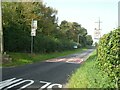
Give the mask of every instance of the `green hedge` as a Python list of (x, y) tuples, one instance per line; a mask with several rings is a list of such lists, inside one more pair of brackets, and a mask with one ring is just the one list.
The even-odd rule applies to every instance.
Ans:
[(101, 70), (110, 77), (110, 82), (113, 83), (113, 82), (115, 83), (111, 85), (111, 83), (109, 87), (120, 88), (120, 29), (116, 29), (116, 30), (110, 32), (109, 34), (105, 34), (100, 40), (97, 51), (98, 55), (97, 61), (99, 62), (97, 64)]
[(34, 52), (40, 53), (44, 53), (57, 52), (66, 50), (70, 50), (74, 48), (73, 47), (74, 43), (68, 40), (63, 39), (65, 40), (63, 40), (49, 36), (46, 36), (41, 34), (41, 35), (34, 37)]

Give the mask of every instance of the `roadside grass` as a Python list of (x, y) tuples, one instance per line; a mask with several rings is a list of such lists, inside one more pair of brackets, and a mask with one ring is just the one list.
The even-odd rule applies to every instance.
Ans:
[(38, 54), (23, 53), (18, 53), (10, 52), (8, 53), (12, 59), (12, 62), (8, 63), (2, 65), (3, 67), (16, 66), (22, 65), (29, 64), (41, 61), (43, 61), (54, 58), (62, 56), (64, 56), (75, 53), (82, 52), (88, 49), (85, 48), (83, 49), (77, 49), (66, 51), (61, 52), (47, 53), (40, 54), (36, 53)]
[[(77, 71), (71, 75), (68, 81), (68, 84), (66, 86), (67, 88), (71, 88), (70, 90), (74, 89), (73, 90), (75, 89), (73, 88), (107, 88), (111, 85), (108, 84), (114, 84), (109, 82), (109, 77), (101, 71), (99, 70), (95, 64), (96, 64), (97, 55), (96, 53), (96, 49), (83, 64), (82, 62), (82, 64), (78, 70), (77, 68)], [(112, 88), (111, 86), (110, 88)]]

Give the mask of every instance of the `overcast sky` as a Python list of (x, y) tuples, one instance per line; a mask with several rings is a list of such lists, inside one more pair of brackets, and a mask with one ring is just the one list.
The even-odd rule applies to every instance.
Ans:
[(59, 23), (64, 20), (66, 20), (72, 22), (77, 22), (87, 29), (88, 33), (89, 34), (93, 36), (94, 30), (94, 28), (98, 28), (98, 24), (96, 23), (99, 19), (100, 16), (100, 18), (102, 23), (101, 24), (102, 34), (104, 34), (110, 32), (112, 30), (117, 27), (118, 23), (118, 1), (120, 0), (43, 0), (44, 4), (47, 4), (45, 5), (50, 6), (56, 9), (57, 11), (58, 9), (58, 16), (57, 14), (59, 21)]

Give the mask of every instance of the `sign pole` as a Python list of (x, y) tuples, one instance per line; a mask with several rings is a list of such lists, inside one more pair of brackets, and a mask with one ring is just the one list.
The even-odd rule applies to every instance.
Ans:
[(33, 52), (33, 36), (31, 36), (31, 55)]
[(31, 55), (33, 52), (33, 39), (32, 30), (33, 24), (33, 20), (32, 18), (31, 27)]
[(32, 18), (31, 27), (31, 55), (33, 53), (34, 45), (34, 36), (36, 36), (37, 23), (37, 20), (33, 20)]
[(103, 22), (100, 21), (100, 17), (98, 22), (94, 22), (97, 23), (98, 23), (98, 28), (99, 29), (95, 28), (94, 35), (94, 39), (98, 39), (98, 41), (101, 37), (101, 31), (99, 31), (103, 29), (100, 28), (100, 24)]

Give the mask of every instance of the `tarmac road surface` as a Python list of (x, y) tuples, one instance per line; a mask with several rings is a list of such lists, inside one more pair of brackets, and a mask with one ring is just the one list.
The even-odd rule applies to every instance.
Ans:
[(88, 56), (94, 49), (87, 49), (89, 50), (82, 52), (84, 53), (77, 53), (62, 57), (52, 59), (44, 61), (45, 62), (39, 62), (32, 64), (20, 66), (17, 67), (1, 68), (0, 69), (2, 69), (2, 77), (3, 81), (0, 82), (0, 90), (2, 89), (5, 90), (24, 89), (26, 90), (28, 88), (30, 90), (30, 89), (39, 90), (44, 90), (48, 88), (53, 88), (47, 90), (54, 90), (54, 88), (63, 88), (65, 84), (66, 84), (68, 80), (70, 75), (74, 72), (75, 72), (76, 69), (80, 67), (80, 64), (84, 61), (85, 61)]

